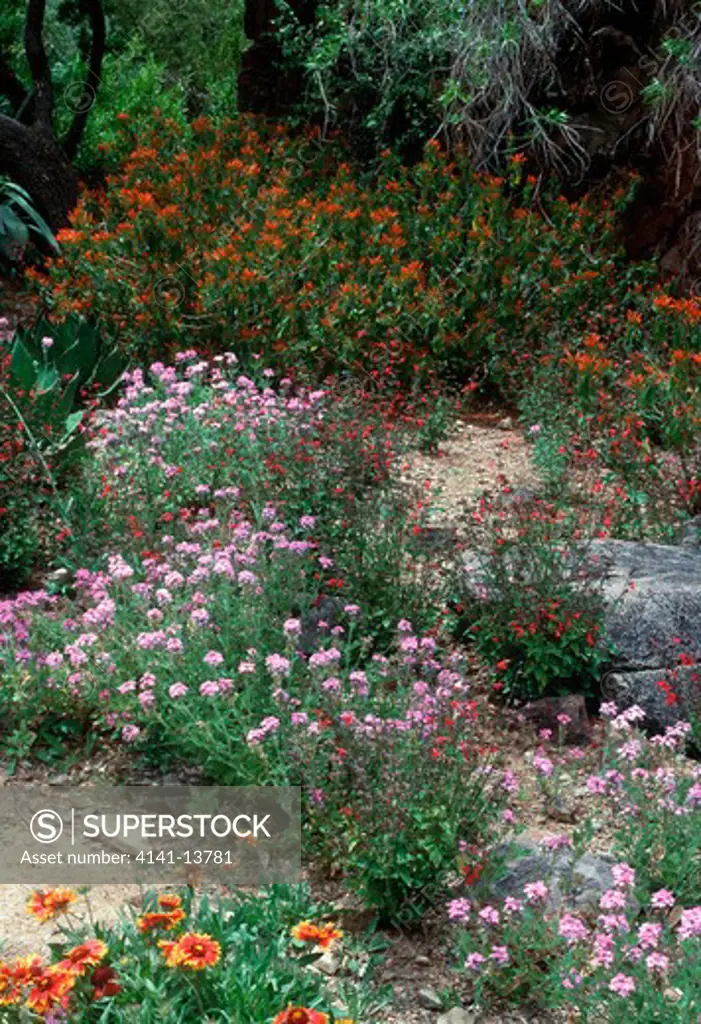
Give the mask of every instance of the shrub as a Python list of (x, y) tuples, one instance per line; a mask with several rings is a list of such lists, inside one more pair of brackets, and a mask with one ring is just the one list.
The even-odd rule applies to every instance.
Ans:
[(434, 143), (428, 145), (423, 162), (407, 170), (386, 152), (376, 175), (357, 182), (338, 147), (315, 145), (313, 137), (292, 139), (280, 128), (245, 119), (217, 130), (204, 118), (193, 123), (194, 140), (183, 140), (177, 126), (164, 119), (148, 134), (104, 194), (83, 197), (69, 228), (61, 232), (62, 256), (54, 262), (41, 292), (58, 317), (90, 309), (111, 337), (140, 358), (158, 355), (200, 333), (212, 350), (235, 349), (240, 358), (263, 352), (267, 365), (304, 366), (321, 377), (333, 371), (364, 370), (378, 380), (390, 376), (413, 383), (432, 372), (462, 384), (476, 375), (508, 391), (520, 390), (545, 342), (559, 347), (586, 330), (603, 308), (627, 295), (633, 272), (641, 283), (650, 276), (646, 268), (627, 271), (613, 237), (613, 210), (553, 197), (544, 216), (535, 207), (535, 178), (523, 183), (516, 207), (508, 196), (522, 176), (516, 161), (509, 181), (474, 174), (462, 158), (451, 164)]
[(343, 870), (349, 885), (385, 921), (415, 925), (427, 909), (420, 897), (427, 886), (443, 887), (456, 872), (460, 847), (486, 845), (500, 801), (497, 774), (483, 759), (476, 732), (476, 704), (461, 670), (461, 657), (442, 654), (432, 636), (415, 636), (408, 620), (400, 621), (396, 653), (387, 658), (376, 654), (364, 669), (353, 668), (348, 653), (362, 636), (362, 620), (337, 647), (315, 652), (309, 659), (310, 679), (302, 687), (294, 670), (281, 676), (275, 720), (265, 719), (248, 737), (272, 772), (279, 763), (284, 773), (279, 780), (303, 785), (306, 796), (307, 820), (305, 836), (310, 854)]
[(524, 501), (511, 497), (507, 488), (499, 500), (481, 499), (471, 518), (470, 529), (474, 542), (467, 554), (460, 599), (461, 628), (469, 635), (482, 658), (494, 669), (494, 688), (504, 696), (524, 701), (567, 690), (592, 691), (608, 653), (602, 640), (603, 600), (599, 586), (599, 574), (588, 556), (579, 516), (540, 499)]

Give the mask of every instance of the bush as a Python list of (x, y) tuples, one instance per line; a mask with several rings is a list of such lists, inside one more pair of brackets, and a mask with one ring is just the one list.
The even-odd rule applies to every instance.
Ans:
[(570, 690), (592, 692), (609, 654), (602, 640), (603, 600), (599, 585), (600, 574), (589, 558), (579, 517), (540, 499), (525, 501), (510, 497), (508, 488), (498, 501), (481, 500), (471, 519), (472, 548), (468, 552), (460, 598), (461, 629), (471, 637), (479, 654), (494, 671), (494, 688), (504, 696), (525, 701)]
[(463, 160), (448, 162), (435, 143), (427, 146), (424, 161), (408, 171), (386, 152), (377, 175), (356, 183), (338, 148), (315, 145), (313, 138), (291, 140), (282, 128), (243, 119), (216, 131), (205, 118), (193, 123), (194, 139), (184, 143), (179, 128), (163, 118), (146, 137), (104, 195), (85, 196), (60, 238), (63, 255), (53, 263), (41, 293), (59, 318), (89, 308), (113, 338), (141, 359), (186, 342), (199, 330), (213, 351), (234, 348), (240, 357), (253, 351), (278, 365), (304, 365), (320, 374), (362, 368), (379, 378), (391, 374), (411, 383), (431, 371), (460, 384), (477, 375), (509, 391), (521, 387), (536, 356), (546, 345), (560, 347), (583, 334), (608, 303), (625, 300), (631, 275), (641, 283), (650, 277), (647, 269), (626, 270), (613, 238), (613, 210), (553, 197), (545, 217), (534, 208), (536, 181), (524, 182), (516, 208), (508, 194), (522, 175), (517, 161), (510, 182), (474, 174)]

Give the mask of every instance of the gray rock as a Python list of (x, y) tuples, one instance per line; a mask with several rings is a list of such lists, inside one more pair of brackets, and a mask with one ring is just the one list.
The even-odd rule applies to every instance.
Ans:
[(513, 428), (513, 419), (508, 416), (501, 419), (497, 424), (497, 428), (501, 430), (507, 431), (511, 431)]
[[(538, 699), (524, 706), (520, 711), (536, 730), (544, 728), (552, 729), (554, 739), (561, 734), (564, 742), (577, 744), (588, 743), (591, 738), (591, 728), (583, 695), (570, 694), (564, 696)], [(572, 720), (565, 726), (561, 726), (557, 719), (559, 715), (566, 715)]]
[(333, 976), (338, 972), (340, 965), (340, 959), (331, 952), (333, 951), (327, 950), (313, 964), (314, 969), (328, 976)]
[(437, 1020), (437, 1024), (474, 1024), (476, 1019), (473, 1012), (457, 1007), (453, 1007), (448, 1013), (440, 1015)]
[(573, 851), (563, 850), (553, 853), (543, 850), (531, 840), (523, 839), (501, 849), (508, 857), (502, 878), (492, 884), (489, 895), (501, 901), (508, 896), (522, 898), (524, 885), (543, 880), (550, 890), (548, 910), (555, 911), (563, 906), (581, 912), (594, 912), (604, 891), (613, 887), (614, 883), (611, 866), (614, 862), (613, 858), (586, 853), (578, 858)]
[[(594, 541), (591, 546), (591, 554), (605, 570), (604, 595), (606, 600), (605, 633), (616, 652), (611, 670), (602, 680), (603, 695), (622, 706), (639, 704), (646, 713), (648, 726), (659, 729), (701, 712), (701, 549), (620, 541)], [(669, 704), (657, 683), (674, 670), (679, 678), (670, 678), (678, 700)], [(693, 664), (679, 671), (678, 656), (682, 652), (690, 656)], [(675, 637), (681, 638), (682, 644), (672, 642)]]
[(419, 990), (417, 996), (418, 1003), (423, 1008), (432, 1011), (439, 1011), (444, 1007), (441, 999), (436, 990), (432, 987), (426, 987)]

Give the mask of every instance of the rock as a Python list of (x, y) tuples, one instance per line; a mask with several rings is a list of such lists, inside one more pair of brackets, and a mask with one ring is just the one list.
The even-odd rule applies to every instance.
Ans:
[(513, 430), (513, 419), (508, 416), (501, 419), (497, 424), (497, 429), (509, 431)]
[(448, 1013), (440, 1015), (437, 1020), (437, 1024), (474, 1024), (476, 1018), (473, 1012), (457, 1007), (453, 1007)]
[[(611, 670), (602, 680), (603, 695), (623, 707), (638, 703), (646, 713), (648, 725), (658, 730), (701, 713), (701, 548), (619, 541), (593, 541), (590, 548), (591, 555), (605, 571), (603, 586), (606, 608), (604, 625), (606, 638), (614, 645), (615, 655)], [(657, 684), (671, 672), (677, 672), (678, 678), (668, 677), (678, 698), (670, 703)], [(690, 659), (690, 664), (679, 671), (678, 657), (682, 653)], [(673, 642), (674, 637), (681, 638), (682, 644)]]
[(419, 990), (417, 997), (419, 1005), (423, 1008), (428, 1010), (435, 1011), (441, 1010), (443, 1006), (441, 998), (433, 987), (427, 987)]
[[(531, 702), (520, 710), (527, 720), (538, 730), (545, 728), (552, 730), (554, 740), (561, 734), (565, 742), (578, 745), (588, 743), (591, 739), (591, 727), (583, 695), (571, 694), (564, 696), (539, 699)], [(572, 720), (564, 727), (557, 721), (558, 715), (565, 715)]]
[(313, 964), (314, 969), (328, 976), (332, 976), (337, 973), (340, 965), (340, 960), (332, 951), (327, 950)]
[(520, 839), (499, 850), (508, 857), (504, 867), (504, 875), (490, 886), (489, 896), (501, 901), (508, 896), (522, 898), (524, 884), (543, 880), (550, 890), (547, 910), (554, 911), (564, 906), (580, 912), (595, 911), (602, 893), (615, 885), (610, 866), (615, 862), (613, 858), (586, 853), (578, 858), (573, 851), (563, 850), (553, 853), (544, 850), (530, 839)]
[(430, 958), (426, 956), (421, 955), (415, 957), (415, 962), (417, 966), (427, 967), (430, 966), (431, 962)]
[(51, 786), (66, 786), (71, 784), (71, 777), (67, 774), (59, 774), (49, 778), (48, 783)]

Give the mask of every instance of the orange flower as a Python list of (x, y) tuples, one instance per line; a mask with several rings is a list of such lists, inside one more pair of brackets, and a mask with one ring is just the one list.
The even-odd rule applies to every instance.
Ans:
[(159, 947), (166, 958), (166, 965), (170, 967), (182, 966), (194, 970), (200, 970), (214, 966), (219, 962), (221, 955), (221, 945), (206, 934), (194, 933), (187, 933), (174, 943), (160, 942)]
[(283, 1011), (274, 1018), (273, 1024), (328, 1024), (329, 1020), (328, 1015), (315, 1010), (302, 1007), (295, 1007), (289, 1006), (287, 1010)]
[(84, 975), (89, 967), (94, 967), (104, 959), (108, 951), (107, 945), (100, 940), (92, 939), (69, 950), (64, 959), (59, 962), (58, 966), (63, 969), (78, 976)]
[(162, 928), (167, 931), (174, 930), (180, 922), (184, 920), (187, 915), (180, 907), (168, 912), (152, 912), (146, 913), (140, 916), (137, 921), (137, 929), (143, 934), (158, 928)]
[(322, 926), (318, 926), (308, 921), (303, 921), (295, 925), (291, 930), (292, 937), (300, 941), (313, 943), (323, 949), (329, 948), (338, 940), (342, 939), (343, 933), (335, 924), (329, 923)]
[(64, 888), (33, 892), (26, 906), (27, 913), (32, 914), (42, 923), (52, 919), (61, 913), (65, 913), (70, 905), (79, 898), (75, 890)]
[(75, 976), (64, 970), (58, 964), (45, 969), (40, 976), (34, 979), (33, 985), (25, 1004), (28, 1008), (39, 1014), (46, 1014), (48, 1010), (57, 1005), (66, 1006), (70, 992), (75, 983)]

